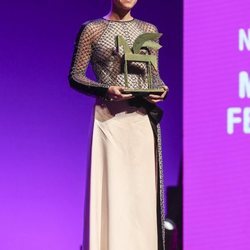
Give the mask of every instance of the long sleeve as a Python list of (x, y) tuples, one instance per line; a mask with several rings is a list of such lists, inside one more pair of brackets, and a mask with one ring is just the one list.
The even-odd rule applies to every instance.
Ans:
[(69, 82), (71, 87), (79, 92), (83, 93), (87, 95), (105, 97), (107, 93), (108, 87), (101, 86), (98, 82), (92, 80), (86, 77), (86, 72), (92, 53), (92, 43), (95, 38), (95, 31), (93, 27), (86, 22), (81, 25), (80, 31), (78, 33), (74, 46), (74, 50), (70, 69), (68, 77)]

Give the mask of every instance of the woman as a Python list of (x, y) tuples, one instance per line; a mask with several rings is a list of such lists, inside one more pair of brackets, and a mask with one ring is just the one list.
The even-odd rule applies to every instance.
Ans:
[[(90, 166), (91, 171), (90, 176), (88, 216), (84, 215), (90, 232), (84, 234), (83, 250), (156, 250), (165, 249), (163, 224), (164, 218), (163, 173), (162, 167), (160, 127), (159, 123), (162, 114), (156, 103), (165, 99), (168, 89), (161, 79), (157, 70), (153, 68), (152, 75), (154, 86), (158, 88), (164, 88), (164, 92), (160, 95), (156, 94), (151, 94), (145, 97), (136, 96), (131, 93), (124, 93), (123, 51), (122, 47), (117, 51), (116, 36), (121, 35), (131, 48), (136, 38), (143, 33), (159, 32), (155, 25), (132, 17), (131, 10), (137, 2), (136, 0), (111, 0), (111, 10), (106, 16), (85, 22), (81, 27), (77, 37), (69, 75), (70, 86), (80, 92), (95, 97), (93, 127)], [(128, 80), (130, 88), (147, 88), (147, 68), (143, 62), (130, 62), (128, 68)], [(84, 74), (90, 61), (97, 80), (95, 81), (90, 79)], [(149, 53), (158, 56), (157, 50), (140, 50), (142, 54)]]

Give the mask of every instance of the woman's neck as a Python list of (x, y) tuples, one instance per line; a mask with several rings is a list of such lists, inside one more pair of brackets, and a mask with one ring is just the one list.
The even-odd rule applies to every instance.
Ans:
[(130, 9), (129, 11), (123, 11), (121, 10), (117, 11), (115, 7), (112, 7), (109, 13), (105, 16), (104, 17), (105, 19), (114, 20), (120, 21), (119, 20), (123, 21), (127, 21), (133, 19), (132, 15), (131, 17), (131, 13)]

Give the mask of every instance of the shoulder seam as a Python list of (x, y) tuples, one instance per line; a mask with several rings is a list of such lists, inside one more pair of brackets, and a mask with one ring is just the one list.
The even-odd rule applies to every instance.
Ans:
[(94, 24), (100, 20), (99, 18), (97, 19), (90, 19), (82, 23), (82, 25), (85, 25)]
[(143, 24), (146, 25), (146, 29), (144, 30), (148, 31), (148, 30), (153, 28), (154, 30), (158, 30), (157, 26), (154, 24), (150, 22), (142, 20), (138, 20)]

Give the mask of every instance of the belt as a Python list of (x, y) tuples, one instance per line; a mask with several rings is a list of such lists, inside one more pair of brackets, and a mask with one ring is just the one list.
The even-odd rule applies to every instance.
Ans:
[(155, 125), (159, 123), (161, 121), (163, 114), (163, 110), (155, 104), (149, 102), (142, 97), (139, 96), (128, 100), (129, 105), (138, 107), (143, 106), (147, 111), (148, 115), (150, 119)]

